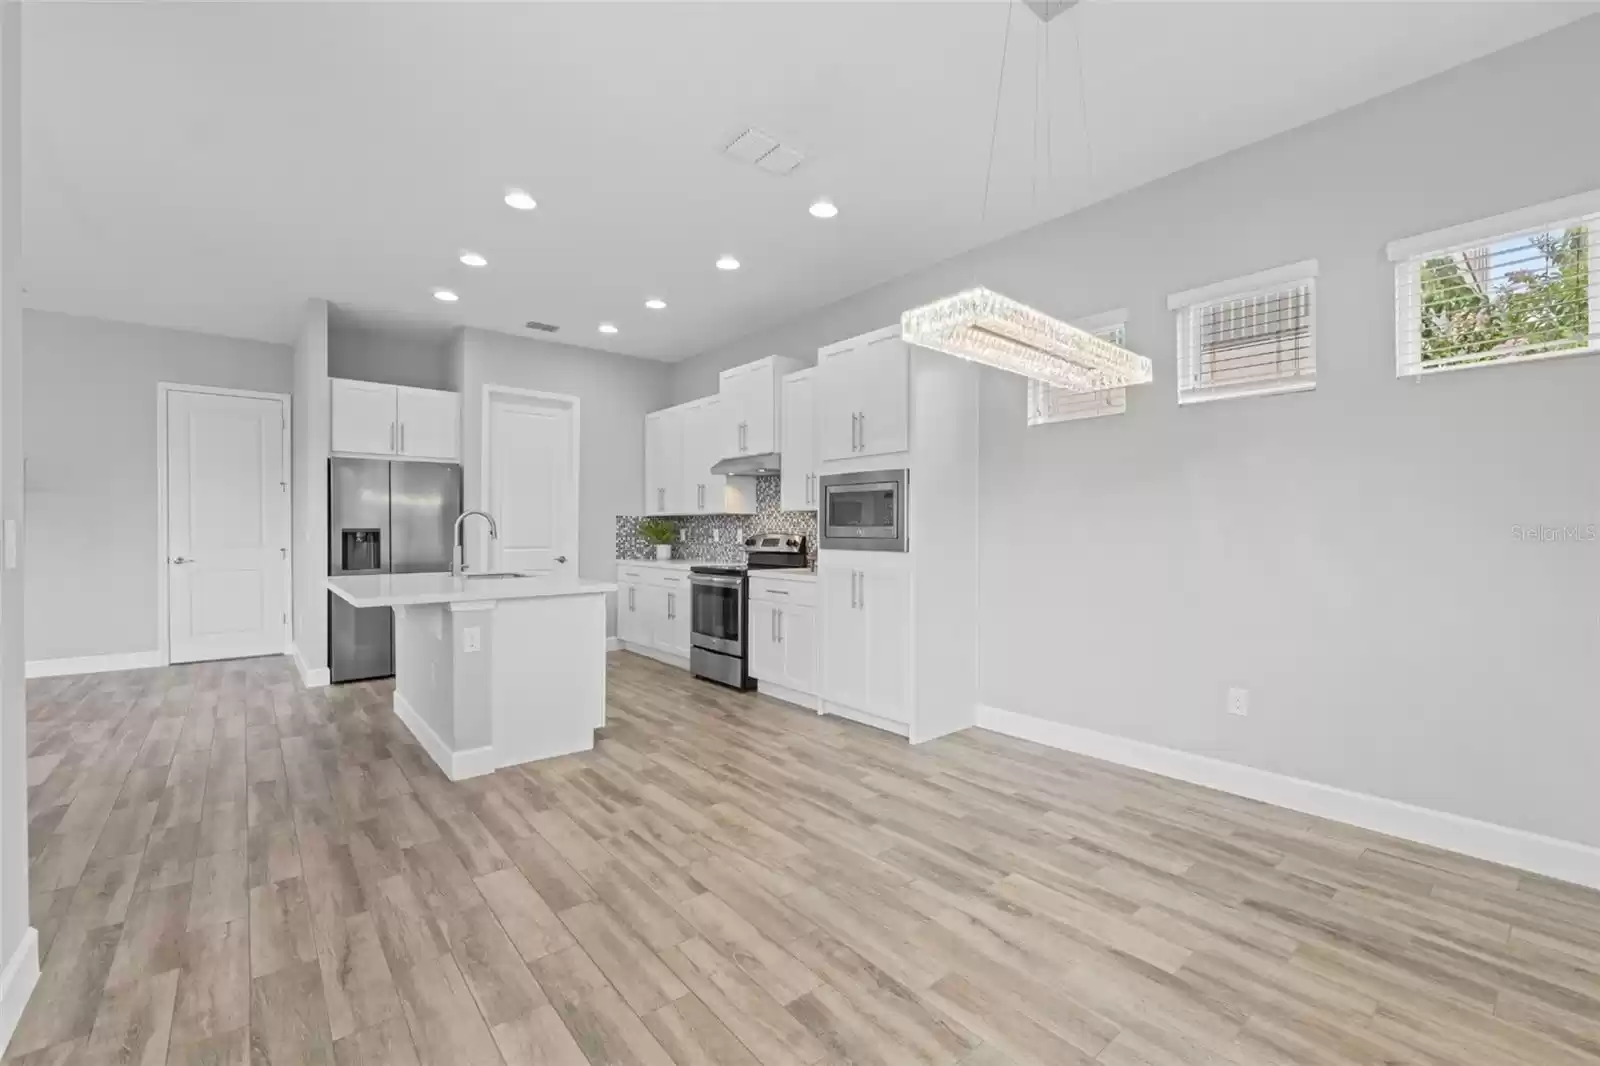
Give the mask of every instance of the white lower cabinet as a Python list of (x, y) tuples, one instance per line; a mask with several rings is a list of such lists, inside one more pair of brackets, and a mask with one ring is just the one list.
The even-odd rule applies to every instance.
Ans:
[(817, 624), (814, 586), (789, 581), (766, 583), (751, 579), (748, 640), (749, 672), (757, 681), (786, 691), (786, 695), (813, 697), (817, 692), (818, 662)]
[(906, 556), (875, 556), (871, 553), (832, 553), (819, 564), (818, 573), (822, 651), (821, 660), (821, 695), (828, 709), (854, 713), (867, 719), (904, 726), (910, 724), (913, 700), (909, 637), (912, 619), (911, 570)]
[(680, 659), (688, 659), (690, 652), (690, 611), (687, 575), (663, 569), (631, 566), (619, 569), (619, 593), (617, 627), (618, 640), (638, 648), (652, 649)]

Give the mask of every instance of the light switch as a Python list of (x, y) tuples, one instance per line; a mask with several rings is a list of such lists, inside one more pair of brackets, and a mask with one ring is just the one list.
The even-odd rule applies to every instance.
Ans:
[(474, 653), (480, 651), (481, 645), (481, 628), (477, 626), (465, 627), (462, 631), (463, 653)]

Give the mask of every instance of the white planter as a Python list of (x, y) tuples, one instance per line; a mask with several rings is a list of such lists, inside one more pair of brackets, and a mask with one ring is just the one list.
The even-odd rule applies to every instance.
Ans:
[(655, 552), (655, 558), (659, 561), (670, 561), (672, 548), (670, 544), (658, 544), (654, 546)]

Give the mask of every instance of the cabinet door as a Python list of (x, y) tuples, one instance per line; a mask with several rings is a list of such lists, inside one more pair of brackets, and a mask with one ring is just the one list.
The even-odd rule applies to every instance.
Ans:
[(662, 616), (657, 622), (656, 645), (660, 650), (686, 658), (690, 650), (690, 612), (689, 591), (687, 581), (680, 577), (674, 577), (658, 591), (663, 595), (660, 604)]
[(856, 407), (859, 417), (856, 455), (886, 454), (908, 450), (909, 354), (907, 344), (897, 336), (877, 340), (862, 349), (854, 371), (854, 383), (860, 397)]
[(813, 416), (815, 409), (813, 375), (808, 373), (786, 377), (782, 383), (781, 448), (781, 510), (792, 511), (815, 509), (815, 435)]
[(333, 379), (330, 383), (330, 448), (331, 452), (388, 455), (397, 453), (398, 431), (395, 386), (368, 382)]
[(644, 464), (645, 474), (643, 515), (667, 514), (665, 497), (664, 412), (656, 412), (646, 416), (644, 427)]
[(411, 457), (456, 460), (460, 457), (459, 434), (460, 399), (458, 394), (444, 391), (399, 387), (397, 391), (397, 409), (399, 453)]
[(743, 422), (742, 454), (762, 454), (777, 451), (779, 444), (778, 432), (780, 420), (777, 409), (778, 397), (774, 365), (769, 362), (755, 365), (741, 377), (739, 390), (740, 400), (739, 416)]
[(911, 714), (912, 691), (909, 635), (912, 615), (911, 575), (907, 567), (890, 565), (864, 569), (858, 588), (859, 613), (864, 616), (867, 672), (867, 702), (860, 708), (883, 718), (909, 724)]
[(644, 643), (665, 651), (670, 645), (671, 635), (667, 590), (655, 585), (643, 585), (638, 588), (637, 600), (646, 635)]
[(749, 450), (745, 445), (748, 408), (752, 406), (751, 386), (755, 377), (755, 368), (751, 366), (740, 366), (722, 372), (719, 376), (719, 386), (718, 397), (722, 405), (724, 417), (717, 440), (717, 448), (720, 458), (744, 454)]
[(855, 381), (863, 355), (857, 350), (832, 356), (820, 362), (814, 373), (814, 401), (815, 453), (820, 461), (852, 458), (855, 453), (856, 438), (855, 430), (858, 407)]
[(808, 695), (816, 694), (818, 665), (817, 624), (815, 611), (809, 607), (785, 606), (780, 609), (778, 634), (783, 656), (784, 685), (791, 690)]
[(710, 513), (724, 513), (727, 509), (725, 498), (726, 476), (710, 474), (711, 465), (733, 453), (726, 453), (721, 450), (730, 438), (728, 410), (719, 396), (706, 399), (700, 413), (702, 424), (699, 439), (701, 450), (695, 464), (704, 487), (701, 510)]
[(641, 645), (650, 645), (651, 636), (644, 612), (648, 605), (640, 600), (640, 594), (644, 587), (636, 584), (619, 584), (617, 615), (617, 637), (624, 642)]
[(707, 401), (702, 400), (685, 405), (681, 410), (682, 430), (680, 493), (680, 513), (691, 514), (703, 511), (707, 505), (706, 484), (709, 477), (709, 463), (702, 463), (709, 451), (705, 437), (713, 430), (706, 413)]
[(865, 613), (859, 609), (856, 584), (859, 571), (850, 566), (819, 566), (818, 585), (821, 608), (821, 668), (822, 694), (825, 700), (859, 710), (869, 710)]
[(782, 647), (778, 638), (779, 613), (781, 608), (770, 602), (752, 601), (749, 604), (747, 640), (750, 675), (758, 680), (778, 685), (786, 685)]

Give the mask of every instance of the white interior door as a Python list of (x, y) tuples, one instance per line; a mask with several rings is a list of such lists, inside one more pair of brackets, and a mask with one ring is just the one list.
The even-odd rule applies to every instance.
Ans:
[(290, 506), (285, 461), (285, 404), (278, 399), (171, 390), (167, 399), (167, 557), (169, 653), (173, 663), (284, 653), (287, 639), (287, 580)]
[(492, 569), (577, 575), (577, 456), (575, 412), (568, 401), (495, 393), (491, 402), (488, 422), (487, 509), (497, 520), (499, 536), (487, 556)]

